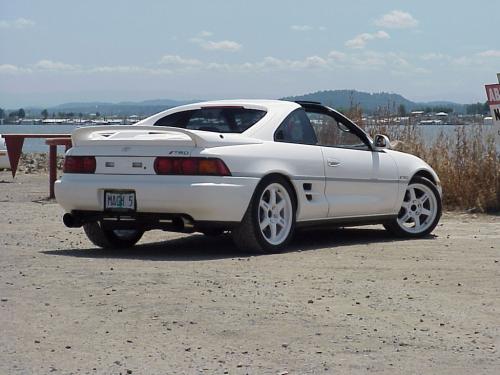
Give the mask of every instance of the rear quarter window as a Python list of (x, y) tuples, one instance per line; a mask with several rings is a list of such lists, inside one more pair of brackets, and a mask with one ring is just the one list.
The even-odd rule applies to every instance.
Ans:
[(184, 111), (174, 113), (161, 118), (155, 122), (154, 126), (163, 126), (176, 127), (194, 130), (200, 130), (224, 133), (241, 133), (257, 123), (266, 113), (266, 111), (253, 109), (248, 109), (241, 107), (211, 107)]

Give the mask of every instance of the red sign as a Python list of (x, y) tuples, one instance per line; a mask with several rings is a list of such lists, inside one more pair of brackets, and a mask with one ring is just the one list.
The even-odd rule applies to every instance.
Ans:
[(491, 84), (489, 85), (485, 85), (488, 101), (489, 106), (500, 104), (500, 84)]

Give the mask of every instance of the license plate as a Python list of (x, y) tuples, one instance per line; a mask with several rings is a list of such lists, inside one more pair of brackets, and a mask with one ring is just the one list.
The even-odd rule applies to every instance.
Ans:
[(104, 191), (104, 209), (106, 210), (135, 211), (136, 205), (135, 192), (131, 192), (129, 191), (125, 192), (111, 191)]

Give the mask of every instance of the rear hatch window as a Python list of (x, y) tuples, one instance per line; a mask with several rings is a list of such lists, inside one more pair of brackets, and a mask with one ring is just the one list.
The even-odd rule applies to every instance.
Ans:
[(199, 109), (183, 111), (167, 115), (155, 122), (154, 126), (166, 126), (183, 128), (193, 130), (199, 130), (223, 133), (242, 133), (263, 118), (267, 111), (253, 109), (249, 109), (241, 107), (208, 107)]

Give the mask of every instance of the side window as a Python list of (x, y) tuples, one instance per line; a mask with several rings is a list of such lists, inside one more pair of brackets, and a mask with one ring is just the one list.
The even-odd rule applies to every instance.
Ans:
[(352, 148), (364, 150), (369, 150), (368, 146), (363, 141), (359, 136), (351, 131), (347, 126), (340, 122), (339, 122), (333, 117), (326, 114), (314, 112), (307, 112), (307, 115), (314, 130), (316, 136), (318, 140), (318, 144), (323, 146), (347, 148)]
[(314, 145), (318, 144), (316, 135), (311, 125), (311, 122), (303, 109), (297, 109), (287, 116), (280, 125), (276, 131), (274, 137), (275, 141), (279, 142), (294, 143)]

